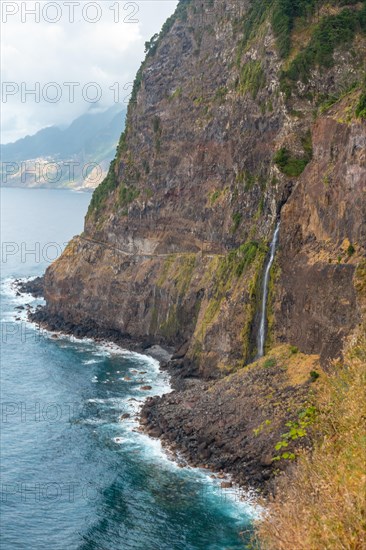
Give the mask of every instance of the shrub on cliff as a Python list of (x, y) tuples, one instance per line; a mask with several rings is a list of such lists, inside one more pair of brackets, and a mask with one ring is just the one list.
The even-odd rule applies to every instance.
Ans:
[(288, 149), (283, 146), (275, 155), (273, 160), (278, 167), (281, 172), (290, 177), (297, 177), (301, 175), (305, 168), (308, 162), (308, 159), (304, 157), (302, 158), (292, 155)]
[(365, 86), (365, 90), (361, 95), (358, 104), (356, 108), (356, 116), (360, 118), (366, 119), (366, 83)]
[(277, 45), (281, 57), (287, 57), (290, 52), (291, 44), (291, 35), (296, 17), (300, 17), (311, 13), (315, 9), (316, 1), (314, 0), (277, 0), (273, 12), (272, 23), (275, 34), (277, 38)]
[(101, 184), (94, 190), (88, 211), (88, 216), (94, 212), (98, 212), (108, 196), (110, 192), (117, 188), (118, 182), (115, 173), (115, 159), (110, 163), (110, 167), (107, 175)]
[(280, 148), (273, 157), (273, 160), (281, 172), (290, 177), (297, 177), (301, 175), (307, 165), (311, 160), (313, 156), (312, 138), (310, 130), (302, 137), (301, 141), (304, 152), (302, 156), (292, 154), (286, 147)]
[[(323, 18), (315, 28), (310, 40), (306, 47), (298, 53), (291, 63), (287, 71), (285, 71), (282, 78), (291, 81), (302, 80), (305, 84), (310, 76), (310, 71), (316, 66), (331, 67), (334, 63), (333, 55), (336, 47), (344, 47), (351, 43), (357, 33), (366, 33), (366, 2), (364, 2), (364, 7), (360, 10), (345, 8), (340, 13)], [(289, 47), (286, 45), (286, 52), (289, 53)]]

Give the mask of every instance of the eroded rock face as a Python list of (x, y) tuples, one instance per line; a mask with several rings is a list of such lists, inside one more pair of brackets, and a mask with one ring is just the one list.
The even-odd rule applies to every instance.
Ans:
[[(147, 59), (140, 75), (141, 86), (129, 108), (126, 127), (110, 177), (111, 186), (100, 186), (86, 220), (84, 234), (74, 239), (61, 258), (48, 269), (45, 278), (46, 316), (72, 326), (84, 325), (116, 331), (132, 339), (170, 345), (185, 350), (179, 354), (182, 372), (207, 378), (219, 377), (251, 360), (255, 354), (255, 327), (264, 265), (277, 214), (283, 204), (278, 265), (281, 273), (271, 292), (271, 341), (289, 342), (308, 352), (321, 353), (324, 360), (339, 353), (341, 338), (350, 333), (358, 321), (358, 307), (353, 285), (354, 266), (364, 253), (365, 124), (346, 114), (347, 104), (343, 102), (312, 125), (313, 106), (305, 96), (293, 95), (290, 107), (280, 89), (281, 63), (268, 20), (243, 46), (243, 24), (249, 3), (243, 2), (240, 14), (232, 15), (239, 4), (233, 0), (209, 4), (193, 0), (186, 3), (185, 17), (178, 17)], [(273, 163), (273, 155), (284, 144), (296, 154), (304, 153), (302, 143), (311, 127), (315, 154), (300, 179), (283, 175)], [(350, 56), (339, 57), (337, 66), (313, 73), (310, 87), (335, 94), (342, 88), (342, 71), (349, 71)], [(364, 43), (361, 37), (355, 46), (354, 77), (361, 71)], [(351, 257), (341, 251), (346, 242), (356, 248)]]
[(343, 123), (340, 116), (347, 111), (347, 99), (326, 116), (319, 119), (313, 126), (314, 158), (303, 174), (282, 212), (281, 247), (278, 260), (281, 272), (278, 281), (275, 311), (277, 340), (291, 342), (307, 353), (319, 352), (324, 359), (339, 355), (345, 337), (361, 322), (361, 314), (353, 281), (359, 258), (365, 254), (366, 232), (366, 123)]

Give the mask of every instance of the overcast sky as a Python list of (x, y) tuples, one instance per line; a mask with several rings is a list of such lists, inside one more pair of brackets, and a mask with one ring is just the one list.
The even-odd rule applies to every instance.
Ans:
[[(159, 30), (167, 17), (173, 13), (178, 0), (154, 0), (118, 1), (101, 0), (94, 2), (88, 0), (64, 1), (1, 1), (1, 71), (2, 83), (1, 114), (1, 143), (6, 143), (36, 132), (41, 128), (52, 125), (65, 125), (91, 108), (104, 108), (112, 105), (119, 94), (120, 102), (127, 101), (135, 74), (144, 56), (144, 42)], [(30, 10), (36, 10), (36, 15), (31, 15)]]

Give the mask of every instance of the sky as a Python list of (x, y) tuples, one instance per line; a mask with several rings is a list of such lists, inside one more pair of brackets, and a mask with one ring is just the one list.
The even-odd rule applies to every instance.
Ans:
[(1, 143), (11, 142), (51, 125), (65, 126), (90, 109), (104, 109), (118, 102), (127, 104), (135, 75), (144, 57), (144, 43), (159, 31), (163, 23), (174, 11), (179, 0), (80, 0), (10, 1), (2, 0), (0, 5), (1, 11)]

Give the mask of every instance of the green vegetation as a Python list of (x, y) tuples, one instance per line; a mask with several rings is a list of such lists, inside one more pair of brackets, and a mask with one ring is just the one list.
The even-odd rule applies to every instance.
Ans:
[(153, 119), (153, 127), (154, 133), (158, 133), (160, 129), (160, 118), (157, 116), (156, 115)]
[(250, 266), (254, 261), (260, 246), (257, 241), (249, 241), (227, 255), (223, 260), (218, 274), (220, 279), (228, 279), (230, 273), (234, 274), (237, 278), (241, 276), (246, 268)]
[(361, 95), (358, 103), (356, 109), (355, 113), (358, 118), (361, 118), (366, 119), (366, 81), (365, 81)]
[[(138, 191), (134, 185), (128, 185), (123, 183), (119, 183), (115, 174), (116, 158), (111, 163), (106, 177), (100, 185), (94, 190), (87, 214), (88, 217), (93, 213), (98, 214), (102, 209), (109, 195), (119, 187), (116, 205), (119, 207), (126, 207), (138, 197), (140, 192)], [(126, 133), (124, 132), (121, 137), (120, 142), (118, 147), (118, 151), (125, 150), (126, 140)], [(126, 171), (134, 171), (130, 161), (127, 166)], [(131, 178), (135, 180), (139, 178), (139, 172), (134, 172), (134, 177)]]
[(162, 135), (161, 121), (159, 117), (158, 116), (154, 116), (153, 121), (153, 130), (155, 138), (155, 146), (157, 153), (159, 153), (161, 149), (161, 133)]
[(243, 94), (249, 92), (255, 100), (260, 90), (265, 87), (266, 83), (265, 73), (264, 72), (260, 61), (249, 61), (243, 65), (240, 73), (240, 77), (237, 83), (237, 88), (240, 93)]
[(88, 211), (87, 216), (89, 216), (93, 213), (98, 213), (102, 208), (109, 194), (117, 188), (118, 182), (115, 173), (115, 160), (113, 160), (110, 165), (108, 173), (106, 177), (100, 185), (94, 190)]
[(301, 141), (305, 154), (305, 156), (308, 160), (309, 162), (312, 158), (313, 154), (313, 148), (311, 131), (310, 130), (302, 137)]
[(167, 318), (164, 321), (160, 326), (160, 330), (163, 335), (167, 338), (172, 338), (176, 335), (179, 330), (179, 322), (177, 309), (177, 305), (173, 304), (169, 309)]
[(120, 137), (119, 143), (117, 147), (117, 151), (116, 156), (127, 150), (127, 129), (125, 129), (122, 133)]
[(353, 244), (352, 243), (348, 246), (347, 251), (347, 253), (349, 257), (353, 255), (355, 252), (355, 248)]
[[(297, 421), (287, 422), (285, 426), (289, 428), (289, 431), (281, 435), (281, 439), (275, 446), (275, 450), (278, 451), (284, 448), (288, 448), (291, 442), (300, 439), (308, 437), (308, 428), (315, 422), (317, 411), (314, 406), (310, 406), (299, 413)], [(292, 452), (286, 452), (276, 456), (271, 460), (278, 461), (282, 459), (288, 459), (292, 460), (296, 458), (296, 455)]]
[(157, 41), (159, 37), (159, 34), (157, 33), (153, 35), (153, 36), (150, 40), (150, 41), (145, 42), (145, 53), (150, 53), (154, 54), (156, 50), (157, 45)]
[(281, 172), (290, 177), (297, 177), (301, 175), (309, 161), (309, 159), (305, 157), (297, 157), (291, 154), (289, 150), (285, 147), (282, 147), (275, 155), (273, 159), (275, 163), (278, 167)]
[(233, 256), (233, 260), (236, 264), (235, 269), (235, 276), (240, 277), (246, 269), (249, 266), (253, 263), (257, 255), (258, 250), (260, 245), (257, 241), (250, 241), (240, 246), (234, 253), (229, 254), (229, 261), (230, 259), (230, 254), (234, 255)]
[[(271, 269), (268, 287), (267, 312), (267, 329), (265, 345), (265, 352), (269, 352), (275, 343), (274, 327), (275, 323), (275, 319), (274, 304), (275, 304), (278, 279), (280, 274), (280, 268), (276, 257)], [(257, 304), (257, 311), (260, 305)], [(260, 282), (262, 282), (262, 278), (261, 276)], [(290, 347), (290, 354), (291, 352), (291, 345)], [(261, 298), (261, 292), (260, 295)]]
[(147, 176), (150, 172), (150, 167), (149, 163), (147, 159), (143, 159), (142, 162), (142, 166), (145, 173)]
[(244, 52), (246, 47), (248, 43), (255, 35), (257, 31), (259, 26), (265, 21), (268, 11), (271, 6), (272, 2), (271, 0), (253, 0), (250, 8), (248, 12), (246, 12), (241, 22), (243, 35), (242, 39), (240, 42), (238, 52), (238, 57), (237, 61), (239, 66), (241, 65), (241, 57)]
[(316, 381), (320, 376), (320, 374), (316, 371), (314, 370), (310, 372), (310, 375), (312, 382)]
[[(281, 57), (286, 58), (290, 54), (291, 46), (291, 35), (297, 19), (302, 19), (308, 23), (311, 17), (326, 3), (324, 0), (276, 0), (272, 17), (272, 25), (277, 41), (277, 46)], [(317, 47), (319, 55), (328, 57), (329, 53), (337, 45), (347, 41), (349, 37), (349, 33), (352, 33), (352, 38), (358, 23), (363, 24), (364, 14), (359, 18), (354, 11), (347, 9), (336, 15), (329, 16), (322, 19), (315, 32), (312, 46)], [(328, 3), (338, 7), (360, 3), (360, 0), (333, 0)], [(339, 32), (343, 23), (343, 28), (344, 34), (340, 35)]]
[(255, 241), (250, 241), (240, 246), (238, 249), (232, 251), (223, 258), (219, 260), (219, 264), (214, 272), (211, 276), (214, 282), (214, 286), (212, 292), (212, 296), (206, 310), (202, 325), (206, 327), (211, 323), (218, 312), (219, 312), (221, 303), (225, 296), (227, 291), (231, 289), (235, 279), (240, 278), (243, 274), (254, 262), (258, 254), (261, 250), (260, 244)]
[[(157, 286), (162, 288), (167, 281), (169, 285), (174, 281), (174, 292), (171, 297), (172, 301), (168, 313), (163, 315), (163, 320), (159, 321), (159, 313), (160, 309), (159, 305), (155, 302), (150, 327), (153, 333), (159, 330), (159, 332), (169, 339), (174, 337), (186, 321), (184, 307), (182, 306), (191, 282), (196, 265), (197, 255), (193, 254), (178, 255), (172, 254), (167, 257), (161, 268), (157, 282)], [(197, 300), (196, 308), (194, 316), (198, 315), (201, 300)]]
[(175, 286), (179, 296), (183, 297), (188, 289), (196, 263), (196, 254), (179, 255), (171, 254), (166, 259), (162, 267), (159, 278), (156, 286), (163, 287), (166, 281), (175, 281)]
[(359, 82), (353, 81), (346, 85), (338, 94), (334, 95), (319, 95), (318, 106), (319, 113), (322, 114), (325, 112), (335, 104), (342, 99), (355, 90), (359, 88)]
[(273, 158), (273, 160), (281, 172), (290, 177), (297, 177), (301, 175), (305, 168), (312, 158), (313, 151), (312, 150), (312, 143), (311, 134), (309, 131), (302, 140), (302, 144), (304, 151), (304, 155), (300, 156), (295, 156), (285, 147), (283, 147), (277, 151)]
[(173, 101), (173, 100), (181, 97), (182, 95), (182, 91), (183, 91), (182, 87), (178, 87), (169, 97), (169, 101)]
[(315, 0), (277, 0), (273, 11), (272, 22), (273, 29), (276, 36), (278, 49), (280, 56), (284, 58), (289, 55), (291, 47), (291, 35), (296, 18), (311, 14), (315, 6)]
[(247, 192), (251, 190), (253, 188), (257, 181), (260, 181), (261, 177), (262, 176), (256, 176), (256, 175), (249, 172), (249, 170), (242, 170), (237, 174), (236, 179), (237, 183), (244, 184), (244, 191)]
[(234, 212), (232, 216), (233, 224), (231, 230), (232, 233), (235, 233), (239, 227), (241, 223), (242, 219), (242, 214), (238, 212)]
[(187, 21), (187, 9), (192, 0), (180, 0), (178, 5), (173, 15), (169, 17), (163, 25), (161, 31), (159, 35), (159, 41), (166, 36), (173, 26), (176, 20)]
[(159, 278), (157, 281), (157, 286), (161, 287), (162, 286), (163, 286), (167, 278), (168, 274), (176, 259), (176, 255), (172, 254), (165, 259)]
[(276, 358), (272, 357), (270, 357), (265, 360), (264, 365), (265, 368), (270, 368), (275, 367), (277, 363)]
[[(303, 20), (305, 24), (309, 25), (310, 18), (314, 16), (327, 1), (323, 0), (252, 0), (250, 9), (239, 23), (243, 34), (238, 51), (238, 67), (241, 63), (241, 57), (251, 39), (256, 36), (259, 28), (270, 12), (273, 30), (275, 34), (279, 53), (282, 58), (286, 58), (290, 54), (292, 42), (292, 34), (297, 20)], [(318, 24), (319, 30), (312, 46), (320, 46), (320, 56), (328, 57), (326, 40), (330, 41), (328, 47), (330, 49), (342, 44), (342, 40), (347, 40), (349, 35), (346, 29), (342, 36), (339, 31), (342, 24), (354, 34), (358, 29), (365, 29), (365, 8), (357, 13), (349, 8), (344, 10), (338, 15), (326, 17)], [(338, 7), (359, 4), (361, 0), (330, 0), (329, 4)], [(348, 12), (342, 16), (344, 11)]]
[(183, 297), (188, 290), (193, 275), (194, 269), (196, 265), (196, 254), (190, 254), (185, 256), (180, 259), (179, 268), (177, 274), (175, 278), (176, 283), (176, 287), (179, 295)]
[(366, 378), (366, 341), (362, 330), (360, 338), (347, 353), (343, 363), (338, 363), (331, 374), (322, 374), (317, 391), (317, 410), (304, 415), (296, 425), (292, 425), (280, 442), (290, 443), (296, 437), (305, 440), (310, 423), (314, 441), (312, 449), (301, 449), (296, 465), (278, 478), (274, 499), (267, 503), (267, 513), (257, 523), (258, 548), (308, 550), (328, 549), (337, 550), (345, 549), (356, 550), (364, 548), (365, 536), (365, 495), (366, 483), (365, 472), (366, 438), (364, 420), (366, 416), (365, 384)]
[(214, 99), (220, 102), (221, 103), (224, 101), (228, 92), (228, 88), (226, 87), (221, 87), (216, 90)]
[[(283, 73), (282, 79), (286, 79), (293, 82), (299, 80), (305, 83), (309, 80), (311, 70), (316, 66), (323, 67), (330, 67), (334, 64), (333, 57), (335, 49), (339, 46), (345, 47), (351, 43), (357, 32), (366, 33), (366, 3), (365, 1), (362, 10), (354, 10), (347, 8), (343, 9), (339, 14), (324, 17), (316, 27), (307, 46), (300, 52), (290, 64), (288, 70)], [(287, 46), (284, 49), (287, 55), (289, 52)]]
[(129, 205), (131, 203), (138, 197), (140, 192), (133, 186), (127, 186), (123, 184), (121, 184), (119, 188), (118, 197), (118, 206), (121, 207), (125, 207)]
[(272, 421), (267, 419), (257, 428), (252, 430), (254, 434), (257, 438), (263, 431), (268, 431), (270, 425), (271, 427)]
[(142, 79), (143, 71), (145, 64), (145, 60), (141, 65), (136, 74), (136, 76), (133, 85), (131, 94), (130, 103), (135, 103), (137, 99), (137, 95), (140, 89), (142, 84)]
[(220, 197), (222, 193), (222, 191), (217, 190), (213, 192), (212, 193), (209, 198), (211, 206), (213, 206), (217, 201)]

